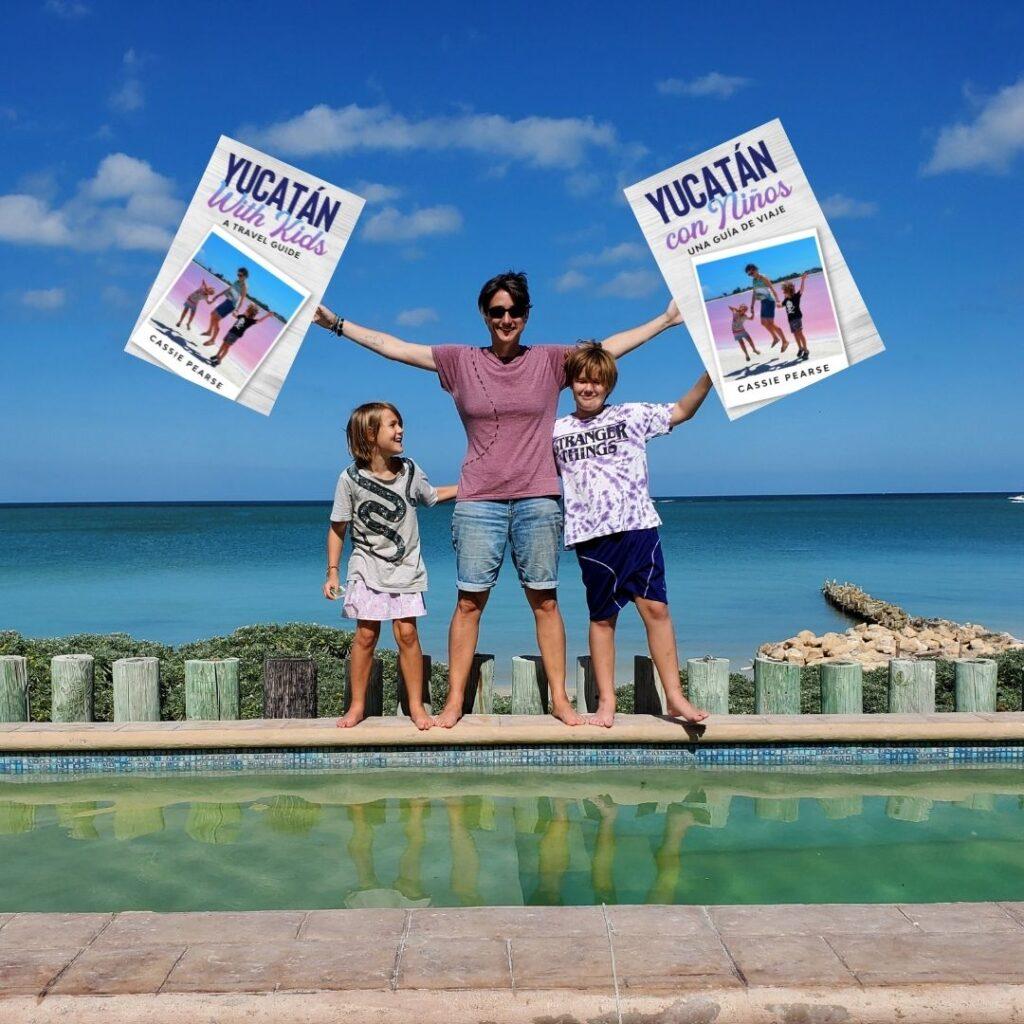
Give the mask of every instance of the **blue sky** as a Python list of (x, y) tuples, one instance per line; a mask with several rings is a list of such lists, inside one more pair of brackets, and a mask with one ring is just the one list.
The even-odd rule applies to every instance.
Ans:
[(717, 297), (731, 292), (738, 287), (748, 288), (753, 281), (743, 268), (754, 262), (762, 274), (773, 280), (784, 274), (803, 271), (821, 264), (816, 240), (812, 237), (795, 240), (734, 256), (729, 256), (699, 264), (699, 277), (706, 297)]
[[(727, 19), (678, 2), (645, 4), (642, 14), (526, 3), (498, 18), (476, 4), (391, 5), (377, 10), (293, 1), (287, 9), (257, 0), (229, 17), (200, 3), (126, 5), (105, 0), (40, 0), (7, 5), (2, 47), (5, 85), (0, 102), (0, 262), (6, 388), (1, 405), (0, 500), (327, 499), (344, 456), (343, 425), (353, 405), (383, 396), (405, 413), (408, 449), (438, 483), (454, 480), (463, 449), (463, 432), (449, 399), (430, 375), (385, 362), (319, 330), (308, 336), (271, 418), (264, 418), (122, 353), (174, 229), (221, 132), (241, 137), (370, 200), (326, 297), (349, 318), (425, 343), (486, 341), (474, 300), (481, 281), (509, 266), (529, 271), (535, 304), (526, 340), (557, 343), (606, 334), (657, 315), (669, 298), (620, 188), (779, 115), (830, 221), (889, 352), (732, 424), (714, 399), (683, 430), (650, 448), (654, 491), (663, 494), (1024, 489), (1021, 311), (1024, 307), (1020, 203), (1024, 153), (1024, 7), (997, 3), (969, 15), (962, 4), (894, 5), (801, 9), (734, 4)], [(702, 371), (686, 330), (678, 327), (622, 362), (618, 399), (674, 400)]]
[[(287, 322), (304, 299), (303, 295), (274, 274), (265, 269), (248, 254), (216, 234), (211, 234), (197, 253), (197, 260), (201, 265), (211, 267), (229, 282), (235, 281), (235, 271), (244, 265), (249, 271), (248, 292), (281, 316)], [(215, 287), (218, 292), (223, 288), (215, 281)]]

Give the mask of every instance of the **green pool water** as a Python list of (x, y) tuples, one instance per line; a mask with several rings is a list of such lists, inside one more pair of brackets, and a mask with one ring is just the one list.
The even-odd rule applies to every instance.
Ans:
[(740, 903), (1024, 900), (1024, 770), (974, 769), (695, 772), (676, 769), (486, 772), (274, 774), (221, 777), (96, 777), (62, 781), (0, 782), (0, 911), (232, 910), (249, 909), (625, 903)]

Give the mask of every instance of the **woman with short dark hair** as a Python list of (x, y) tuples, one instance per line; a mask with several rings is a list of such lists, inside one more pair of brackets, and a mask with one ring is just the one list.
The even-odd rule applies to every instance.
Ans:
[[(573, 709), (565, 688), (565, 633), (556, 595), (562, 534), (560, 487), (552, 449), (552, 435), (559, 394), (566, 385), (564, 362), (573, 345), (526, 346), (520, 343), (531, 309), (527, 275), (510, 271), (487, 280), (479, 292), (478, 305), (491, 339), (486, 347), (459, 345), (422, 346), (352, 323), (320, 305), (315, 322), (384, 357), (439, 374), (441, 387), (451, 394), (467, 434), (467, 451), (462, 465), (453, 520), (453, 541), (456, 553), (458, 597), (449, 632), (449, 696), (435, 723), (450, 728), (461, 718), (464, 696), (478, 639), (480, 618), (509, 546), (523, 590), (534, 615), (539, 649), (550, 689), (552, 714), (570, 726), (586, 721)], [(642, 325), (605, 339), (604, 346), (616, 359), (683, 320), (674, 301), (665, 312)]]

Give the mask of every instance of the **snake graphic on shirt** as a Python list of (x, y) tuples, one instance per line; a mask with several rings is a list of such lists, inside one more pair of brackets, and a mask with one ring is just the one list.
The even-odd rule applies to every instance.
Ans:
[[(382, 500), (368, 499), (360, 502), (355, 509), (355, 514), (369, 531), (390, 540), (395, 546), (395, 553), (389, 556), (374, 550), (374, 555), (384, 561), (397, 564), (403, 560), (406, 550), (405, 541), (389, 524), (401, 523), (413, 501), (412, 495), (413, 469), (409, 460), (402, 459), (407, 479), (405, 489), (407, 501), (368, 475), (360, 473), (356, 466), (350, 466), (347, 473), (360, 486)], [(353, 544), (358, 543), (368, 550), (372, 550), (371, 545), (364, 539), (357, 540), (353, 535)]]

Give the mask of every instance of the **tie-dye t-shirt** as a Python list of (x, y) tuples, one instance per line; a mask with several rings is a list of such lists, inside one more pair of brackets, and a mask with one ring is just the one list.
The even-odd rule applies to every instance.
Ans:
[(564, 543), (568, 547), (589, 539), (630, 530), (655, 528), (662, 523), (650, 498), (646, 446), (648, 439), (670, 432), (671, 404), (624, 403), (606, 406), (597, 416), (581, 420), (572, 414), (558, 419), (555, 424), (553, 445), (556, 463), (563, 482), (564, 510)]

